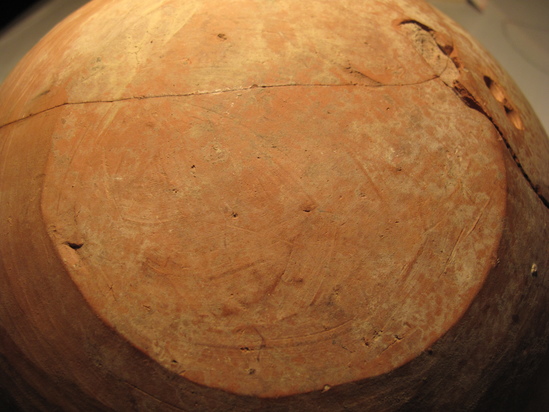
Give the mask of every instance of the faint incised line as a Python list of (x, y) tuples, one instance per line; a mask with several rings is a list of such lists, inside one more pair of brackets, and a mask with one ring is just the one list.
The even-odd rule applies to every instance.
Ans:
[(369, 182), (374, 191), (379, 198), (379, 199), (383, 200), (384, 198), (380, 190), (371, 176), (370, 173), (359, 160), (357, 157), (357, 155), (347, 150), (347, 154), (359, 169)]
[[(280, 338), (269, 339), (258, 333), (256, 326), (247, 327), (257, 332), (261, 340), (259, 347), (255, 348), (251, 345), (245, 347), (247, 351), (260, 350), (265, 350), (288, 347), (294, 347), (308, 345), (312, 345), (321, 342), (330, 340), (349, 333), (353, 328), (348, 324), (352, 322), (356, 319), (349, 319), (339, 324), (320, 331), (299, 335)], [(216, 344), (201, 342), (188, 341), (189, 344), (203, 347), (207, 347), (223, 349), (241, 349), (243, 345), (235, 345), (218, 343)], [(241, 332), (245, 332), (244, 328)]]
[(224, 277), (229, 276), (236, 273), (253, 267), (265, 262), (265, 260), (264, 259), (260, 259), (255, 261), (244, 264), (236, 267), (237, 268), (228, 269), (216, 275), (209, 278), (211, 280), (217, 280)]

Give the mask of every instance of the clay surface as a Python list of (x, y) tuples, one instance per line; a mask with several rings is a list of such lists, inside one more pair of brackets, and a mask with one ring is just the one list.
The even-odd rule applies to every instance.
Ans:
[(516, 85), (482, 48), (450, 20), (420, 1), (163, 1), (95, 0), (62, 22), (27, 55), (0, 89), (0, 324), (1, 386), (23, 409), (102, 410), (340, 410), (377, 411), (511, 409), (548, 343), (549, 229), (549, 139)]

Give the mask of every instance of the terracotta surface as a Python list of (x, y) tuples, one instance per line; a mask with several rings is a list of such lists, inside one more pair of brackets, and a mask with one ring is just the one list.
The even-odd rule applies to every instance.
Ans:
[(420, 1), (123, 1), (95, 0), (62, 22), (25, 57), (0, 89), (0, 289), (0, 365), (4, 371), (0, 385), (13, 403), (27, 410), (315, 410), (338, 411), (515, 409), (548, 342), (549, 230), (549, 139), (516, 85), (474, 40), (448, 19)]

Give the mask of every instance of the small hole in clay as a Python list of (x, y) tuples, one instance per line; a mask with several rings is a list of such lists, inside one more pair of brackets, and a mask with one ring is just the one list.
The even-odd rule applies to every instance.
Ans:
[(486, 85), (489, 89), (493, 96), (498, 102), (502, 103), (506, 100), (506, 96), (501, 86), (488, 76), (484, 76), (484, 81)]
[(306, 213), (309, 213), (313, 211), (316, 207), (316, 205), (307, 203), (301, 206), (301, 210)]
[(483, 78), (486, 85), (495, 99), (503, 105), (507, 117), (516, 129), (523, 130), (524, 126), (519, 114), (514, 110), (509, 102), (504, 90), (498, 83), (488, 76), (484, 76)]
[(66, 242), (67, 245), (71, 248), (75, 250), (76, 250), (80, 249), (83, 245), (83, 243)]
[(514, 110), (506, 105), (507, 106), (504, 106), (505, 111), (508, 118), (515, 127), (516, 128), (522, 131), (524, 127), (521, 119), (518, 113)]

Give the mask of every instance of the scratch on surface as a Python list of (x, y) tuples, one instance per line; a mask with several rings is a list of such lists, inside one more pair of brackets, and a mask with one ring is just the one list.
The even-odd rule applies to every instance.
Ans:
[(103, 178), (102, 181), (104, 188), (107, 201), (109, 201), (112, 206), (113, 204), (114, 211), (116, 215), (115, 217), (118, 221), (121, 215), (116, 199), (112, 195), (110, 188), (110, 184), (108, 180), (108, 168), (105, 150), (103, 147), (101, 151)]
[(381, 191), (376, 184), (374, 180), (371, 176), (370, 173), (358, 159), (356, 153), (353, 153), (349, 151), (345, 151), (351, 159), (360, 170), (362, 173), (366, 178), (370, 184), (376, 194), (380, 200), (384, 200), (384, 198)]
[[(168, 257), (162, 266), (162, 270), (158, 264), (149, 258), (145, 258), (145, 265), (151, 269), (152, 270), (160, 274), (165, 275), (172, 276), (176, 276), (173, 272), (165, 269), (168, 265), (168, 262), (172, 261), (173, 262), (170, 257)], [(188, 266), (178, 265), (178, 269), (181, 270), (185, 270), (190, 269), (190, 266)]]
[(394, 335), (394, 339), (393, 340), (386, 348), (381, 351), (381, 353), (383, 353), (388, 350), (403, 339), (404, 337), (405, 336)]
[(111, 283), (108, 287), (109, 291), (112, 296), (115, 302), (116, 301), (117, 301), (116, 295), (115, 295), (113, 287), (114, 287), (114, 284)]
[(469, 236), (474, 230), (484, 213), (484, 212), (491, 201), (491, 197), (490, 195), (482, 207), (477, 216), (471, 227), (465, 235), (465, 237)]
[(407, 278), (416, 264), (419, 257), (423, 252), (424, 249), (427, 242), (427, 236), (424, 236), (421, 244), (417, 250), (413, 258), (403, 266), (399, 274), (399, 278), (401, 282), (405, 282)]
[(175, 220), (175, 217), (168, 218), (162, 219), (141, 219), (122, 215), (122, 219), (130, 222), (135, 223), (146, 225), (151, 225), (162, 224), (171, 222)]
[(439, 219), (441, 220), (437, 220), (437, 222), (432, 225), (428, 227), (423, 229), (424, 230), (424, 234), (429, 233), (427, 232), (433, 231), (444, 222), (445, 222), (445, 219)]
[(491, 197), (490, 195), (481, 208), (470, 228), (465, 233), (465, 228), (461, 229), (460, 233), (457, 239), (452, 248), (450, 255), (446, 261), (443, 270), (439, 274), (439, 278), (446, 272), (447, 268), (450, 263), (455, 257), (457, 248), (459, 244), (462, 240), (466, 238), (474, 231), (483, 215), (486, 209), (491, 201)]
[[(75, 157), (82, 143), (90, 130), (91, 126), (92, 125), (88, 125), (82, 134), (78, 139), (71, 152), (69, 157), (69, 161), (65, 172), (63, 176), (63, 183), (66, 183)], [(61, 204), (61, 199), (63, 192), (60, 190), (57, 199), (56, 212), (59, 213), (59, 209)]]
[(275, 158), (273, 158), (272, 161), (276, 168), (273, 168), (273, 172), (281, 182), (284, 182), (292, 186), (299, 188), (301, 193), (303, 193), (307, 199), (310, 205), (316, 205), (317, 203), (315, 199), (309, 192), (306, 183), (301, 180), (296, 178), (292, 173), (287, 172), (287, 169)]
[[(394, 282), (392, 288), (386, 292), (386, 296), (392, 296), (395, 290), (402, 287), (408, 279), (411, 273), (419, 258), (422, 254), (427, 243), (429, 238), (428, 236), (423, 236), (423, 240), (421, 244), (418, 248), (413, 258), (408, 262), (403, 265), (399, 273), (398, 282)], [(391, 311), (387, 317), (387, 321), (386, 322), (381, 329), (381, 331), (386, 330), (388, 325), (394, 318), (394, 314), (401, 309), (397, 304)]]
[(209, 277), (209, 280), (217, 280), (234, 274), (239, 272), (253, 267), (265, 262), (265, 259), (260, 259), (241, 265), (240, 265), (234, 268), (228, 269), (214, 276)]
[(122, 382), (127, 385), (145, 395), (152, 398), (162, 404), (167, 405), (168, 405), (173, 408), (178, 410), (187, 412), (189, 411), (188, 409), (184, 409), (172, 403), (168, 402), (167, 402), (148, 392), (138, 387), (137, 386), (126, 381)]
[(345, 321), (321, 331), (314, 332), (305, 334), (282, 338), (268, 339), (269, 347), (291, 347), (312, 344), (333, 339), (345, 334), (353, 329), (348, 325), (355, 320), (353, 319), (349, 319)]
[(259, 347), (252, 345), (245, 346), (241, 345), (233, 345), (220, 343), (202, 342), (187, 340), (188, 343), (195, 346), (211, 348), (226, 349), (241, 350), (245, 347), (247, 351), (266, 350), (277, 348), (292, 347), (311, 345), (321, 342), (331, 340), (350, 332), (352, 328), (349, 324), (356, 320), (353, 318), (336, 325), (320, 331), (299, 335), (280, 338), (275, 338), (269, 339), (260, 334), (256, 327), (252, 325), (241, 328), (239, 331), (242, 335), (247, 330), (251, 329), (257, 333), (261, 340)]
[(260, 360), (260, 358), (262, 349), (266, 348), (267, 346), (266, 341), (264, 337), (259, 331), (256, 326), (252, 325), (253, 330), (257, 333), (261, 340), (261, 344), (260, 344), (256, 359), (258, 363)]
[(222, 348), (227, 349), (238, 349), (244, 352), (248, 353), (252, 352), (257, 351), (256, 361), (260, 362), (261, 353), (263, 349), (267, 348), (267, 342), (265, 338), (258, 329), (256, 325), (247, 325), (245, 326), (238, 327), (233, 331), (239, 333), (241, 339), (245, 332), (250, 330), (259, 337), (260, 341), (259, 346), (255, 345), (247, 344), (243, 344), (235, 346), (233, 345), (218, 345), (198, 344), (199, 346), (210, 347)]
[(458, 237), (454, 243), (452, 249), (448, 258), (445, 263), (443, 270), (440, 272), (438, 277), (442, 276), (446, 271), (448, 266), (452, 260), (454, 260), (457, 248), (462, 239), (468, 235), (464, 236), (463, 235), (466, 229), (462, 228), (458, 236)]
[(225, 227), (228, 228), (240, 231), (245, 232), (252, 234), (258, 234), (261, 233), (257, 230), (247, 228), (230, 224), (226, 223), (225, 222)]
[[(336, 227), (333, 232), (330, 236), (331, 240), (327, 253), (324, 254), (324, 258), (320, 261), (316, 270), (314, 271), (317, 273), (321, 271), (323, 266), (327, 265), (332, 258), (334, 250), (336, 238), (337, 238), (337, 233), (338, 229)], [(328, 275), (324, 273), (320, 281), (314, 295), (308, 306), (313, 306), (321, 295), (322, 289), (326, 281), (327, 276)]]

